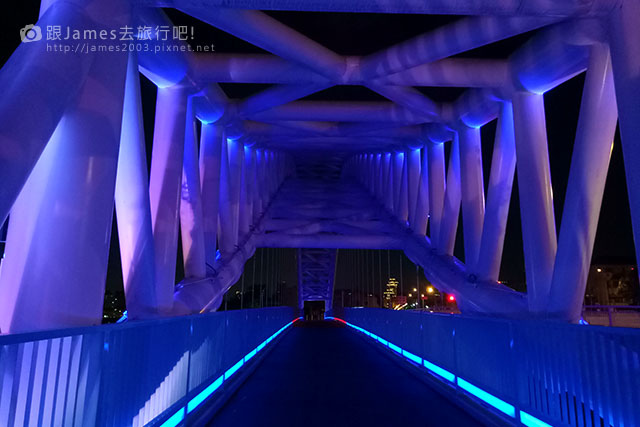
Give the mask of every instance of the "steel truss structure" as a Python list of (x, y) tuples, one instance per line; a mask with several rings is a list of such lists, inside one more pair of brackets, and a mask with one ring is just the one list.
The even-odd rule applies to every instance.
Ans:
[[(110, 2), (43, 0), (38, 27), (56, 25), (108, 31), (115, 28), (171, 25), (161, 8), (170, 6), (270, 52), (257, 55), (195, 54), (181, 41), (145, 40), (151, 47), (162, 46), (162, 51), (53, 54), (40, 42), (23, 43), (0, 71), (0, 223), (10, 216), (5, 257), (0, 270), (0, 327), (3, 333), (95, 324), (101, 320), (113, 209), (115, 205), (128, 312), (135, 319), (213, 311), (257, 247), (403, 249), (434, 284), (455, 295), (463, 311), (514, 317), (543, 317), (575, 322), (579, 316), (618, 114), (635, 242), (640, 236), (640, 0), (498, 1), (310, 0), (115, 0)], [(467, 17), (365, 57), (341, 56), (274, 19), (259, 9), (360, 12), (456, 14)], [(560, 232), (556, 234), (543, 99), (546, 91), (586, 70), (586, 77)], [(515, 292), (497, 282), (514, 173), (517, 168), (528, 293)], [(151, 171), (147, 173), (139, 80), (140, 71), (158, 86)], [(532, 30), (536, 34), (506, 60), (462, 59), (453, 55)], [(302, 101), (298, 99), (335, 85), (361, 85), (387, 98), (388, 102)], [(495, 119), (499, 120), (490, 171), (482, 170), (480, 127)], [(437, 103), (420, 93), (414, 86), (450, 86), (470, 88), (452, 103)], [(245, 99), (228, 99), (217, 83), (273, 83), (268, 89)], [(302, 177), (299, 171), (330, 162), (341, 179)], [(464, 263), (452, 257), (459, 214), (463, 221)], [(174, 284), (179, 229), (181, 235), (186, 279)], [(444, 144), (452, 144), (449, 165), (445, 165)], [(485, 197), (483, 175), (490, 173), (490, 184)]]

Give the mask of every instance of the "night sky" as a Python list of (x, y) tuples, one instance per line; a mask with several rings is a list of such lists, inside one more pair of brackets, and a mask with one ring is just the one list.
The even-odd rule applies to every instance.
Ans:
[[(267, 12), (272, 16), (340, 54), (349, 55), (366, 55), (437, 27), (458, 20), (456, 16), (395, 15), (288, 12)], [(577, 122), (584, 75), (580, 75), (545, 94), (546, 117), (557, 230), (559, 234), (561, 216)], [(635, 263), (623, 162), (618, 132), (616, 135), (593, 255), (594, 262), (616, 262)], [(517, 289), (524, 290), (524, 267), (520, 221), (518, 185), (514, 182), (500, 279), (508, 282)], [(194, 25), (194, 44), (214, 44), (216, 52), (231, 53), (265, 53), (258, 48), (174, 10), (167, 10), (175, 25)], [(20, 43), (19, 28), (37, 20), (39, 1), (23, 1), (13, 5), (13, 10), (4, 14), (0, 63), (4, 63)], [(311, 100), (382, 100), (381, 96), (359, 86), (337, 86), (304, 98)], [(505, 58), (532, 35), (527, 33), (510, 39), (458, 55), (463, 57)], [(142, 77), (142, 85), (145, 132), (150, 160), (155, 104), (155, 86)], [(122, 287), (116, 232), (114, 227), (109, 265), (108, 288), (115, 290)], [(494, 122), (482, 127), (483, 155), (485, 178), (485, 192), (488, 180), (495, 126)], [(223, 89), (230, 98), (243, 98), (264, 89), (267, 85), (223, 84)], [(419, 90), (436, 101), (453, 101), (463, 92), (463, 88), (419, 88)], [(287, 260), (282, 262), (283, 276), (293, 285), (296, 279), (294, 251), (288, 251)], [(336, 287), (346, 289), (350, 286), (344, 272), (339, 269)], [(462, 259), (462, 228), (461, 223), (458, 230), (455, 254)], [(402, 270), (412, 273), (415, 282), (415, 268), (405, 257)], [(399, 266), (400, 252), (391, 251), (393, 257)], [(182, 269), (179, 261), (176, 280), (181, 279)]]

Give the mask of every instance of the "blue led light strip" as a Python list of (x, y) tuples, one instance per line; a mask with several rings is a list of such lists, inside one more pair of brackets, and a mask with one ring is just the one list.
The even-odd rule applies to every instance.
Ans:
[(497, 409), (511, 417), (515, 417), (515, 410), (514, 406), (498, 398), (461, 378), (457, 376), (457, 382), (458, 386), (473, 395), (484, 401)]
[(546, 423), (531, 415), (523, 411), (520, 411), (520, 419), (521, 423), (528, 427), (552, 427), (550, 424)]
[(188, 402), (187, 406), (179, 409), (170, 417), (166, 421), (159, 426), (161, 427), (174, 427), (180, 424), (184, 419), (186, 414), (190, 413), (205, 401), (229, 379), (234, 374), (249, 360), (266, 347), (265, 346), (296, 321), (303, 318), (297, 318), (284, 326), (248, 353), (231, 367), (225, 371), (225, 373), (219, 377), (197, 395)]
[[(514, 405), (504, 401), (448, 371), (416, 355), (411, 353), (392, 343), (360, 327), (335, 317), (335, 319), (370, 337), (411, 361), (424, 367), (441, 378), (451, 383), (455, 384), (463, 390), (511, 417), (516, 419), (516, 410)], [(522, 424), (528, 427), (552, 427), (551, 425), (523, 411), (518, 411), (520, 420)]]

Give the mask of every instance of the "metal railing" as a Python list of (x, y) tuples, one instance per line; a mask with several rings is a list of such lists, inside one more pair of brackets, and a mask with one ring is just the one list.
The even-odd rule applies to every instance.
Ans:
[(380, 309), (344, 309), (344, 319), (357, 329), (429, 370), (442, 380), (502, 411), (516, 426), (520, 423), (529, 426), (639, 426), (640, 420), (640, 330), (579, 325), (542, 321), (521, 321), (396, 311)]
[(640, 328), (640, 306), (606, 305), (595, 305), (593, 306), (585, 306), (583, 309), (583, 319), (587, 322), (592, 325)]
[(216, 388), (246, 360), (251, 357), (294, 319), (291, 308), (266, 308), (254, 310), (241, 310), (148, 321), (22, 334), (0, 336), (0, 426), (135, 426), (169, 424), (186, 416), (207, 393)]

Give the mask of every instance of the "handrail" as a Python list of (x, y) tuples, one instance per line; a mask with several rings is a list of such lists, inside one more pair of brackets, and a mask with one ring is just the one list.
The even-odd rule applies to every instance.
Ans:
[(0, 426), (44, 425), (54, 426), (71, 424), (93, 426), (133, 425), (160, 425), (176, 417), (183, 419), (245, 362), (294, 321), (293, 310), (287, 307), (273, 307), (263, 309), (241, 310), (95, 326), (0, 336)]
[(635, 405), (640, 395), (640, 330), (636, 329), (580, 325), (538, 320), (514, 320), (491, 318), (361, 308), (344, 310), (344, 320), (365, 334), (423, 367), (440, 379), (502, 412), (515, 425), (539, 426), (558, 425), (574, 426), (627, 425), (640, 425), (640, 413)]

